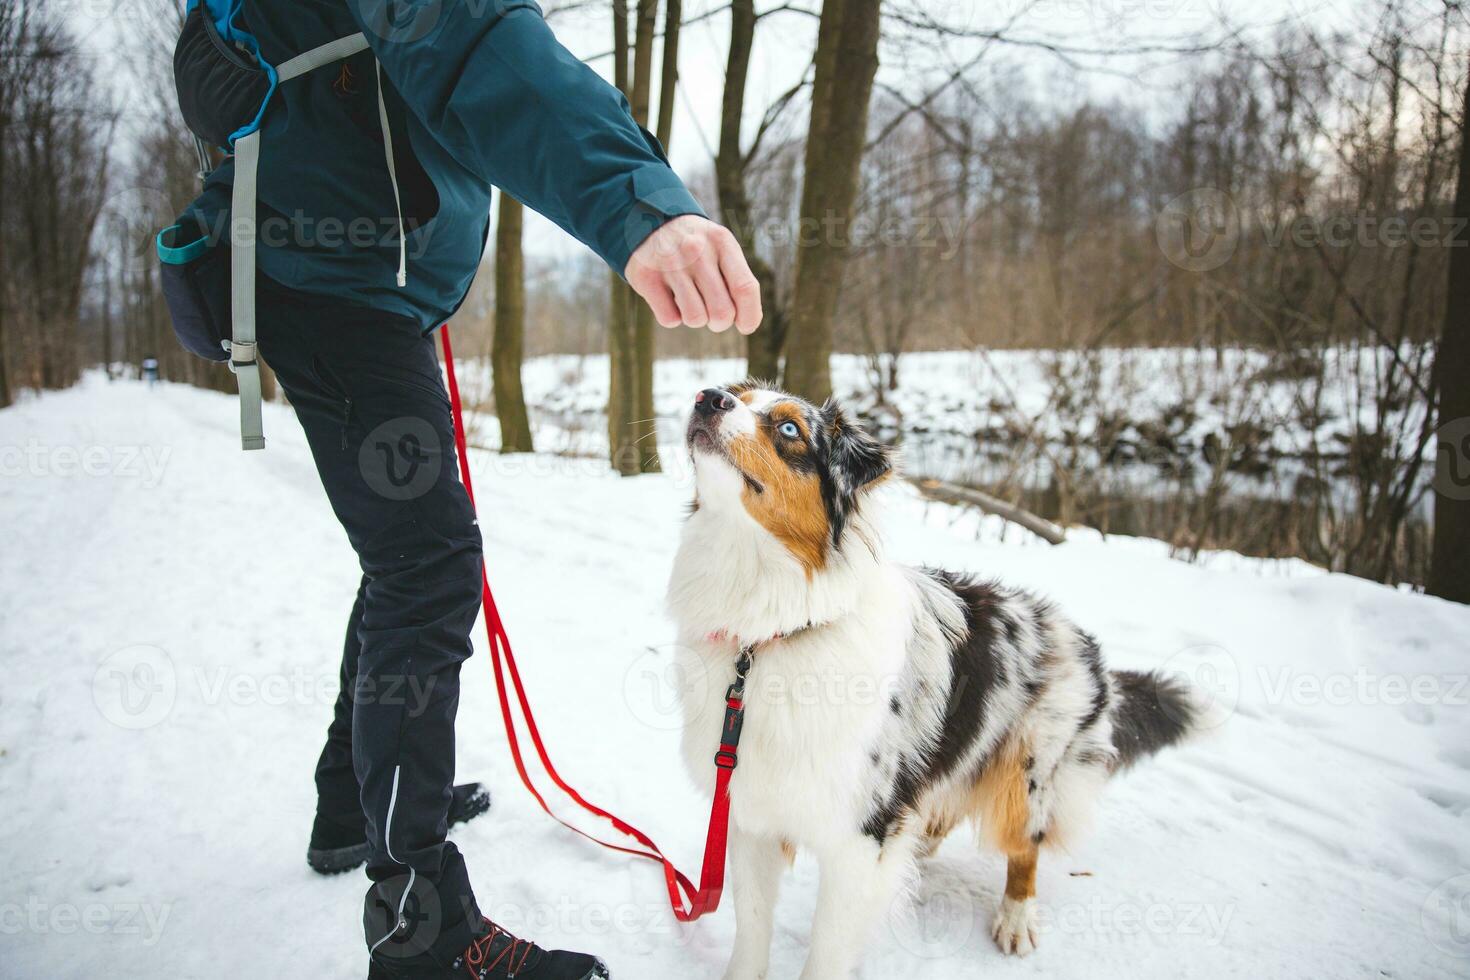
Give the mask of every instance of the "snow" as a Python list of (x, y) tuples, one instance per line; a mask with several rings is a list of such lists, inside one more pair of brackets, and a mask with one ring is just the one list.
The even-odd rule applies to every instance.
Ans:
[[(1422, 419), (1420, 399), (1408, 399), (1407, 408), (1378, 419), (1375, 389), (1394, 355), (1382, 349), (1332, 349), (1303, 359), (1322, 358), (1321, 376), (1290, 377), (1264, 351), (1243, 349), (1152, 348), (1104, 349), (1091, 352), (1038, 350), (958, 350), (907, 353), (899, 360), (898, 385), (880, 411), (908, 432), (1001, 440), (1019, 424), (1053, 444), (1066, 438), (1123, 440), (1145, 449), (1162, 437), (1187, 454), (1198, 451), (1209, 438), (1227, 439), (1233, 427), (1250, 426), (1265, 457), (1342, 454), (1358, 430), (1415, 433)], [(562, 430), (551, 433), (548, 450), (600, 452), (606, 448), (603, 422), (609, 376), (606, 355), (551, 355), (527, 360), (523, 374), (526, 403)], [(667, 359), (656, 362), (655, 409), (670, 438), (676, 435), (684, 391), (742, 377), (746, 366), (740, 358)], [(873, 410), (871, 362), (864, 356), (840, 353), (832, 358), (833, 390), (840, 398), (864, 412)], [(462, 367), (467, 389), (490, 401), (488, 361)], [(1417, 354), (1407, 346), (1398, 353), (1403, 362), (1413, 362)], [(1068, 405), (1059, 404), (1059, 390), (1074, 392)], [(1317, 417), (1313, 429), (1302, 422), (1309, 414)]]
[[(322, 880), (303, 863), (313, 804), (312, 772), (335, 694), (341, 633), (358, 575), (287, 408), (267, 405), (268, 451), (238, 452), (233, 398), (178, 386), (105, 381), (93, 374), (80, 386), (0, 410), (0, 502), (5, 544), (0, 565), (0, 658), (0, 977), (362, 977), (359, 873)], [(1210, 736), (1164, 755), (1111, 784), (1091, 835), (1070, 853), (1042, 857), (1039, 949), (1025, 960), (1003, 958), (989, 939), (1004, 863), (955, 834), (931, 863), (912, 903), (872, 937), (867, 978), (1470, 976), (1470, 754), (1470, 609), (1292, 563), (1218, 555), (1196, 565), (1170, 560), (1162, 543), (1076, 533), (1060, 548), (919, 497), (900, 484), (888, 491), (888, 541), (899, 558), (979, 571), (1046, 592), (1100, 637), (1112, 666), (1182, 669), (1215, 691), (1230, 720)], [(673, 635), (660, 601), (690, 483), (684, 471), (619, 481), (595, 460), (544, 455), (510, 458), (473, 454), (491, 576), (554, 758), (581, 791), (650, 832), (688, 872), (695, 872), (708, 808), (680, 767), (674, 699), (665, 682)], [(458, 772), (492, 786), (492, 813), (456, 830), (486, 913), (544, 943), (598, 951), (620, 980), (719, 977), (734, 929), (730, 908), (688, 927), (672, 921), (657, 866), (600, 851), (547, 819), (519, 786), (510, 763), (484, 648), (464, 670)], [(817, 887), (816, 863), (803, 854), (783, 889), (771, 977), (799, 973)]]

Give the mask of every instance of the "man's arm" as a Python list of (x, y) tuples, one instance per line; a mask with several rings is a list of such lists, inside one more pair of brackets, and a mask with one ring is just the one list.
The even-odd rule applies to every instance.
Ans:
[[(724, 329), (734, 321), (744, 333), (754, 330), (760, 319), (758, 288), (732, 235), (709, 220), (670, 167), (655, 139), (633, 121), (623, 96), (557, 42), (533, 0), (421, 0), (417, 3), (355, 0), (349, 3), (385, 73), (408, 107), (465, 168), (536, 210), (593, 249), (650, 303), (659, 322)], [(399, 15), (393, 22), (386, 17), (390, 5)]]

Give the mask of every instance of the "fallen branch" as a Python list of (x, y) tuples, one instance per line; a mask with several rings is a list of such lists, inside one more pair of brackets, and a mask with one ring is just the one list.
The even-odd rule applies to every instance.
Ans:
[(908, 480), (913, 484), (927, 497), (947, 503), (970, 505), (1022, 527), (1053, 545), (1063, 544), (1065, 538), (1064, 531), (1056, 525), (1024, 509), (981, 491), (933, 479), (912, 477)]

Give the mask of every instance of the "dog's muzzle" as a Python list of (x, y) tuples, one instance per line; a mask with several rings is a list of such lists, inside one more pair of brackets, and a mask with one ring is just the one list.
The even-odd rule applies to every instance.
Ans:
[(695, 396), (694, 410), (690, 416), (685, 438), (692, 447), (702, 444), (707, 448), (715, 448), (719, 442), (719, 429), (726, 415), (739, 404), (736, 398), (727, 391), (717, 388), (708, 388), (701, 391)]

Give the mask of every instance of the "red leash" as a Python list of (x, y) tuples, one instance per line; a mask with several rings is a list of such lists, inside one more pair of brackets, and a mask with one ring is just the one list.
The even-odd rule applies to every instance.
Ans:
[[(508, 743), (521, 781), (543, 810), (565, 827), (605, 848), (658, 862), (662, 865), (672, 909), (678, 922), (693, 921), (717, 909), (722, 895), (729, 820), (729, 781), (738, 761), (737, 749), (743, 718), (745, 672), (749, 669), (750, 653), (744, 649), (737, 665), (737, 679), (727, 693), (727, 710), (720, 748), (715, 757), (717, 779), (698, 890), (646, 834), (606, 810), (586, 800), (562, 778), (549, 757), (536, 722), (504, 626), (488, 581), (488, 573), (482, 569), (483, 599), (487, 636)], [(616, 830), (636, 840), (643, 849), (605, 841), (574, 826), (554, 813), (531, 779), (521, 751), (506, 684), (507, 673), (514, 688), (528, 735), (543, 768), (556, 786), (584, 810), (609, 822)], [(440, 328), (461, 478), (473, 507), (474, 501), (459, 388), (457, 382), (448, 325)]]

